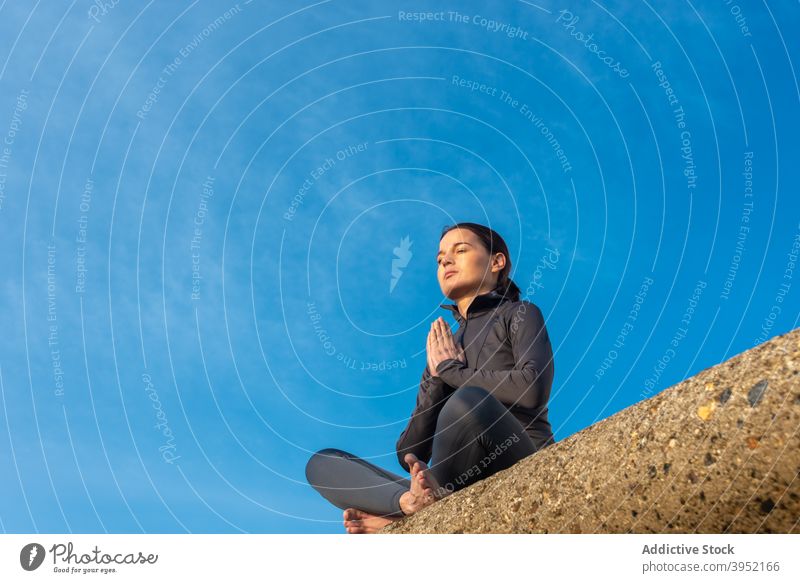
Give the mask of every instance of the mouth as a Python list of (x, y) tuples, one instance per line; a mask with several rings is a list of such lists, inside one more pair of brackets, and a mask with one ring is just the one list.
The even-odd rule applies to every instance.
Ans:
[(445, 279), (449, 278), (452, 275), (454, 275), (458, 272), (452, 271), (448, 272), (446, 272), (444, 276)]

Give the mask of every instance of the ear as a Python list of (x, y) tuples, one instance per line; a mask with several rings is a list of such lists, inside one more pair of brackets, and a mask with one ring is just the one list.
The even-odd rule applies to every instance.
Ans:
[(494, 256), (492, 260), (492, 264), (491, 271), (496, 272), (502, 271), (506, 264), (506, 259), (504, 254), (498, 252)]

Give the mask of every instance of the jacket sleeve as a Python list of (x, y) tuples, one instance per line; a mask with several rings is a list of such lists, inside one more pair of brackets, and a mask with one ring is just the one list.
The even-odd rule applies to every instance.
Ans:
[(432, 454), (432, 443), (435, 432), (437, 419), (443, 405), (454, 390), (452, 386), (448, 386), (440, 377), (432, 377), (427, 366), (422, 376), (415, 406), (408, 424), (396, 442), (396, 450), (399, 463), (407, 471), (411, 470), (404, 460), (404, 456), (408, 453), (413, 453), (422, 461), (427, 463), (430, 459)]
[(512, 310), (509, 316), (508, 331), (515, 363), (514, 368), (509, 370), (489, 370), (468, 368), (463, 362), (453, 359), (446, 359), (438, 364), (437, 373), (444, 382), (455, 387), (472, 385), (484, 388), (507, 406), (519, 406), (527, 408), (536, 408), (546, 405), (549, 398), (554, 372), (552, 348), (541, 311), (535, 304), (523, 300), (522, 306)]

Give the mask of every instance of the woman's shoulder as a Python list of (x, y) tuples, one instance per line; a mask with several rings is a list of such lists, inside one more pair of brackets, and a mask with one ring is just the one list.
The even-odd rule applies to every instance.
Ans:
[(530, 327), (537, 328), (544, 325), (544, 317), (542, 312), (538, 305), (526, 299), (521, 299), (516, 301), (507, 301), (502, 304), (502, 318), (507, 329), (510, 334), (513, 336), (520, 327)]
[(526, 299), (522, 299), (514, 301), (510, 300), (501, 304), (502, 312), (506, 317), (512, 317), (518, 314), (523, 315), (529, 312), (536, 314), (541, 314), (542, 312), (538, 305)]

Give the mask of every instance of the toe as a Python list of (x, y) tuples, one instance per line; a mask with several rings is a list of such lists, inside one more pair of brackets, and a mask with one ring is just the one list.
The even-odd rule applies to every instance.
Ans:
[(360, 510), (356, 508), (348, 508), (345, 512), (345, 517), (344, 515), (345, 520), (352, 521), (362, 518), (362, 514)]

